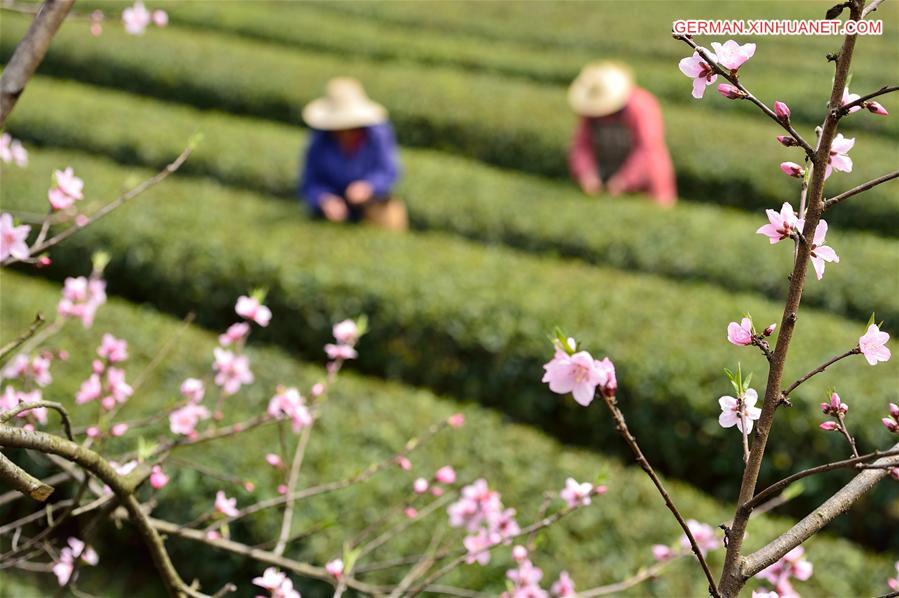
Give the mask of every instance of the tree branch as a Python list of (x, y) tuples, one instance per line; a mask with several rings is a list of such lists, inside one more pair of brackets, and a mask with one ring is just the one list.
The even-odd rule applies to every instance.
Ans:
[(35, 315), (35, 318), (28, 330), (23, 333), (16, 339), (3, 346), (0, 350), (0, 365), (4, 364), (8, 355), (9, 355), (30, 338), (34, 336), (39, 329), (47, 322), (44, 316), (40, 312)]
[(893, 85), (895, 86), (883, 86), (878, 90), (869, 94), (862, 96), (858, 99), (841, 106), (839, 109), (839, 117), (846, 116), (849, 112), (849, 110), (855, 107), (863, 107), (863, 104), (869, 100), (879, 96), (899, 90), (899, 86)]
[(603, 398), (615, 421), (617, 430), (619, 431), (634, 454), (637, 462), (650, 478), (661, 495), (667, 507), (671, 512), (685, 533), (690, 543), (692, 551), (697, 558), (709, 583), (709, 594), (716, 598), (720, 595), (713, 576), (705, 559), (689, 527), (654, 470), (644, 455), (635, 438), (630, 432), (614, 397), (608, 397), (603, 393)]
[(899, 170), (897, 170), (857, 186), (829, 199), (824, 201), (824, 209), (825, 211), (844, 200), (848, 198), (868, 190), (878, 185), (899, 177)]
[(29, 29), (18, 45), (0, 77), (0, 128), (2, 128), (29, 80), (42, 61), (55, 34), (76, 0), (46, 0), (37, 14)]
[(40, 408), (45, 408), (55, 410), (60, 414), (66, 435), (69, 440), (74, 440), (69, 416), (66, 410), (60, 403), (40, 400), (42, 401), (24, 402), (9, 410), (5, 411), (0, 411), (0, 424), (4, 424), (14, 417), (25, 411)]
[[(745, 578), (751, 577), (777, 561), (788, 552), (816, 533), (838, 516), (846, 511), (863, 495), (888, 474), (887, 469), (872, 469), (863, 471), (812, 513), (807, 516), (782, 535), (764, 547), (744, 558), (740, 573)], [(879, 466), (899, 465), (899, 454), (881, 458), (873, 464)], [(898, 442), (892, 450), (899, 449)]]
[(816, 375), (823, 372), (831, 365), (847, 357), (861, 353), (860, 348), (857, 346), (852, 349), (834, 357), (815, 368), (804, 375), (791, 384), (787, 389), (782, 392), (782, 398), (785, 399), (799, 386), (806, 381)]
[(845, 468), (852, 468), (861, 463), (884, 457), (899, 455), (899, 443), (894, 448), (887, 451), (877, 451), (849, 459), (829, 463), (806, 469), (791, 475), (771, 485), (752, 498), (743, 508), (751, 510), (775, 495), (796, 481), (809, 476)]
[(42, 502), (46, 500), (54, 491), (53, 487), (44, 483), (19, 467), (0, 452), (0, 478), (15, 490), (36, 500)]

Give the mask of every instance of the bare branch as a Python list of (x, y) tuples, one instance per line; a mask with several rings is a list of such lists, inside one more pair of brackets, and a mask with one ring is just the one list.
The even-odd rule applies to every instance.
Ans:
[[(875, 484), (888, 475), (887, 469), (870, 469), (862, 472), (820, 506), (786, 532), (765, 546), (744, 558), (739, 574), (745, 578), (751, 577), (772, 564), (823, 528), (839, 515), (845, 512), (863, 495), (872, 489)], [(880, 466), (890, 465), (899, 466), (899, 454), (881, 458), (873, 464)], [(898, 442), (892, 450), (899, 449)]]
[(7, 64), (0, 79), (0, 128), (4, 125), (8, 117), (25, 88), (27, 83), (42, 61), (55, 34), (76, 0), (45, 0), (26, 34), (17, 46), (13, 55)]
[(778, 493), (793, 483), (803, 478), (837, 469), (852, 468), (861, 463), (884, 457), (899, 455), (899, 447), (886, 451), (877, 451), (849, 459), (825, 464), (800, 471), (771, 485), (752, 498), (743, 508), (752, 509)]
[(19, 467), (0, 452), (0, 479), (19, 492), (41, 502), (45, 501), (54, 491), (53, 487), (44, 483)]
[(876, 11), (880, 4), (885, 0), (872, 0), (863, 10), (861, 14), (861, 18), (865, 18), (869, 14)]
[(9, 355), (29, 339), (34, 336), (39, 329), (47, 322), (44, 316), (40, 312), (35, 315), (35, 318), (28, 330), (23, 333), (16, 339), (7, 344), (0, 349), (0, 365), (4, 364), (8, 355)]
[(591, 598), (608, 595), (617, 594), (635, 586), (645, 581), (656, 578), (660, 573), (672, 563), (686, 555), (681, 555), (654, 564), (639, 571), (634, 575), (622, 581), (577, 592), (577, 598)]
[[(313, 415), (312, 423), (303, 429), (297, 444), (288, 479), (287, 490), (286, 494), (290, 495), (294, 493), (299, 480), (299, 474), (304, 458), (305, 453), (311, 434), (312, 428), (315, 422), (315, 418)], [(278, 555), (282, 555), (285, 551), (293, 520), (295, 500), (287, 500), (283, 515), (281, 528), (276, 545), (273, 552)]]
[(60, 414), (66, 435), (69, 440), (74, 440), (69, 416), (66, 409), (60, 403), (40, 400), (42, 401), (24, 402), (9, 410), (0, 412), (0, 424), (7, 423), (9, 420), (23, 412), (28, 411), (33, 409), (44, 408), (55, 410)]
[(809, 379), (814, 376), (825, 371), (828, 367), (841, 360), (847, 357), (861, 353), (860, 348), (857, 346), (848, 351), (832, 358), (810, 371), (794, 382), (785, 390), (782, 393), (782, 398), (786, 399), (796, 388)]
[(825, 211), (844, 200), (848, 198), (868, 190), (878, 185), (899, 177), (899, 170), (897, 170), (857, 186), (829, 199), (824, 201), (824, 209)]

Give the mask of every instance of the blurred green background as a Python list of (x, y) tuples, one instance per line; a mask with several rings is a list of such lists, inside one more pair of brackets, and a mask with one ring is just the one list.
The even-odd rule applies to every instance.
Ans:
[[(136, 376), (190, 311), (213, 333), (231, 323), (235, 296), (266, 286), (275, 321), (251, 342), (256, 384), (234, 401), (236, 414), (259, 412), (276, 384), (307, 385), (316, 379), (332, 321), (365, 312), (372, 322), (353, 370), (338, 386), (316, 432), (303, 483), (336, 479), (395, 452), (409, 436), (463, 406), (469, 425), (440, 438), (416, 457), (413, 473), (392, 472), (366, 486), (303, 504), (295, 530), (326, 526), (290, 547), (292, 557), (320, 564), (339, 554), (341, 543), (383, 514), (383, 504), (404, 504), (412, 478), (451, 462), (467, 480), (484, 474), (525, 522), (536, 516), (545, 490), (561, 488), (566, 477), (607, 480), (609, 494), (548, 533), (533, 559), (550, 580), (567, 568), (581, 589), (616, 581), (652, 562), (649, 546), (676, 540), (678, 531), (597, 404), (586, 410), (549, 393), (539, 380), (550, 351), (544, 335), (557, 324), (618, 365), (622, 406), (648, 455), (672, 480), (675, 497), (688, 515), (715, 525), (727, 520), (741, 470), (738, 436), (717, 426), (717, 397), (729, 391), (721, 369), (741, 361), (763, 386), (764, 360), (723, 340), (726, 324), (749, 310), (760, 324), (780, 320), (790, 255), (753, 232), (764, 222), (763, 210), (797, 198), (797, 182), (779, 173), (777, 164), (800, 156), (776, 143), (777, 128), (743, 103), (725, 100), (711, 90), (697, 102), (676, 63), (690, 52), (670, 37), (671, 22), (680, 18), (823, 18), (831, 2), (349, 2), (173, 1), (147, 4), (169, 11), (170, 25), (127, 36), (117, 20), (126, 3), (78, 1), (75, 10), (83, 17), (99, 7), (107, 16), (101, 37), (91, 37), (84, 17), (67, 21), (6, 126), (31, 152), (27, 170), (3, 165), (0, 199), (3, 211), (40, 213), (52, 170), (69, 165), (85, 180), (88, 211), (172, 160), (196, 131), (204, 133), (201, 146), (177, 175), (56, 251), (53, 268), (2, 274), (2, 342), (16, 335), (38, 308), (52, 314), (63, 277), (87, 274), (93, 251), (110, 251), (109, 291), (120, 298), (102, 310), (92, 331), (69, 325), (57, 343), (64, 348), (93, 347), (107, 330), (131, 342), (130, 376)], [(298, 112), (335, 75), (355, 75), (390, 112), (403, 150), (404, 176), (398, 192), (407, 201), (414, 230), (405, 236), (309, 221), (293, 196), (305, 137)], [(597, 59), (624, 60), (661, 103), (682, 201), (668, 212), (641, 197), (585, 199), (566, 177), (565, 154), (574, 122), (564, 91), (584, 63)], [(840, 205), (831, 215), (828, 240), (841, 256), (821, 281), (809, 280), (787, 374), (794, 378), (855, 342), (873, 310), (891, 332), (899, 329), (899, 196), (893, 183)], [(878, 421), (899, 394), (897, 360), (870, 369), (860, 358), (840, 364), (797, 392), (793, 408), (779, 415), (762, 485), (809, 465), (846, 456), (839, 437), (818, 431), (818, 404), (832, 385), (851, 406), (849, 422), (864, 451), (886, 446), (890, 438)], [(796, 587), (802, 594), (842, 596), (882, 594), (899, 550), (899, 484), (887, 481), (807, 547), (817, 575)], [(758, 43), (757, 53), (741, 71), (745, 84), (767, 103), (788, 102), (797, 128), (809, 139), (823, 116), (833, 68), (824, 56), (840, 46), (837, 37), (737, 38)], [(897, 167), (899, 99), (883, 97), (891, 117), (857, 113), (843, 121), (845, 135), (856, 138), (854, 172), (829, 178), (828, 196)], [(141, 547), (125, 526), (96, 538), (102, 563), (118, 569), (85, 570), (79, 588), (100, 595), (160, 594)], [(192, 331), (124, 412), (130, 417), (172, 406), (181, 380), (209, 368), (214, 336)], [(884, 35), (858, 39), (850, 90), (862, 94), (893, 82), (899, 69), (899, 6), (887, 1), (873, 17), (884, 20)], [(200, 449), (185, 458), (257, 483), (256, 497), (274, 495), (275, 480), (259, 468), (273, 438), (262, 431), (239, 445)], [(244, 504), (253, 498), (239, 487), (184, 467), (160, 496), (159, 515), (186, 522), (206, 510), (222, 484)], [(233, 579), (247, 595), (261, 566), (171, 540), (178, 568), (210, 589)], [(801, 495), (753, 527), (750, 544), (760, 546), (849, 479), (841, 472), (810, 479)], [(685, 561), (626, 595), (679, 596), (705, 594), (698, 568)], [(501, 549), (488, 567), (464, 567), (446, 582), (495, 595), (512, 560)], [(420, 551), (446, 520), (438, 514), (372, 556), (377, 562)], [(53, 590), (53, 576), (2, 572), (0, 595), (39, 595)], [(70, 402), (89, 366), (77, 357), (55, 370), (54, 398)], [(0, 60), (8, 60), (31, 18), (7, 9), (0, 13)], [(279, 521), (269, 515), (231, 530), (248, 544), (268, 540)], [(326, 595), (328, 587), (296, 579), (304, 595)], [(0, 508), (2, 522), (27, 512), (28, 504)], [(390, 570), (362, 576), (380, 582), (397, 578)], [(137, 439), (126, 435), (113, 449), (132, 449)]]

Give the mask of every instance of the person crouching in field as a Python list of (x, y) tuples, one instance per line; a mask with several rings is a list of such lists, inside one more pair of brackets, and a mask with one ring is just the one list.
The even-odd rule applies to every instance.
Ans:
[(298, 194), (308, 205), (313, 215), (335, 222), (357, 222), (363, 220), (388, 229), (405, 230), (408, 225), (404, 203), (391, 197), (392, 188), (398, 179), (400, 169), (394, 131), (389, 121), (386, 109), (368, 98), (361, 84), (353, 78), (334, 78), (327, 84), (325, 97), (314, 100), (305, 106), (302, 113), (303, 120), (313, 130), (306, 152)]
[(645, 192), (661, 205), (670, 206), (676, 204), (676, 187), (672, 163), (665, 142), (662, 116), (658, 101), (651, 93), (635, 85), (630, 70), (625, 66), (610, 62), (587, 64), (569, 88), (568, 97), (570, 106), (580, 118), (571, 143), (569, 154), (569, 165), (573, 177), (587, 195), (598, 195), (605, 190), (611, 197), (625, 193)]

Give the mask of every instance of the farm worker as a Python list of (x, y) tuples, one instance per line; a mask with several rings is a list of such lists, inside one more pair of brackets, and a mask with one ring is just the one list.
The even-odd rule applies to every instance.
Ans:
[(661, 111), (657, 100), (651, 93), (635, 85), (630, 70), (624, 66), (610, 61), (588, 64), (571, 85), (568, 94), (569, 103), (579, 119), (569, 150), (569, 164), (572, 176), (587, 195), (598, 195), (605, 189), (612, 197), (624, 193), (645, 192), (661, 205), (672, 206), (676, 201), (676, 185), (670, 156), (664, 140), (664, 129)]
[(342, 77), (330, 80), (327, 84), (325, 97), (314, 100), (305, 106), (302, 113), (303, 120), (313, 130), (306, 152), (298, 194), (307, 204), (314, 215), (336, 222), (365, 220), (387, 228), (403, 230), (407, 228), (405, 205), (399, 200), (391, 198), (391, 191), (399, 175), (398, 153), (394, 133), (385, 108), (368, 98), (361, 84), (355, 79)]

